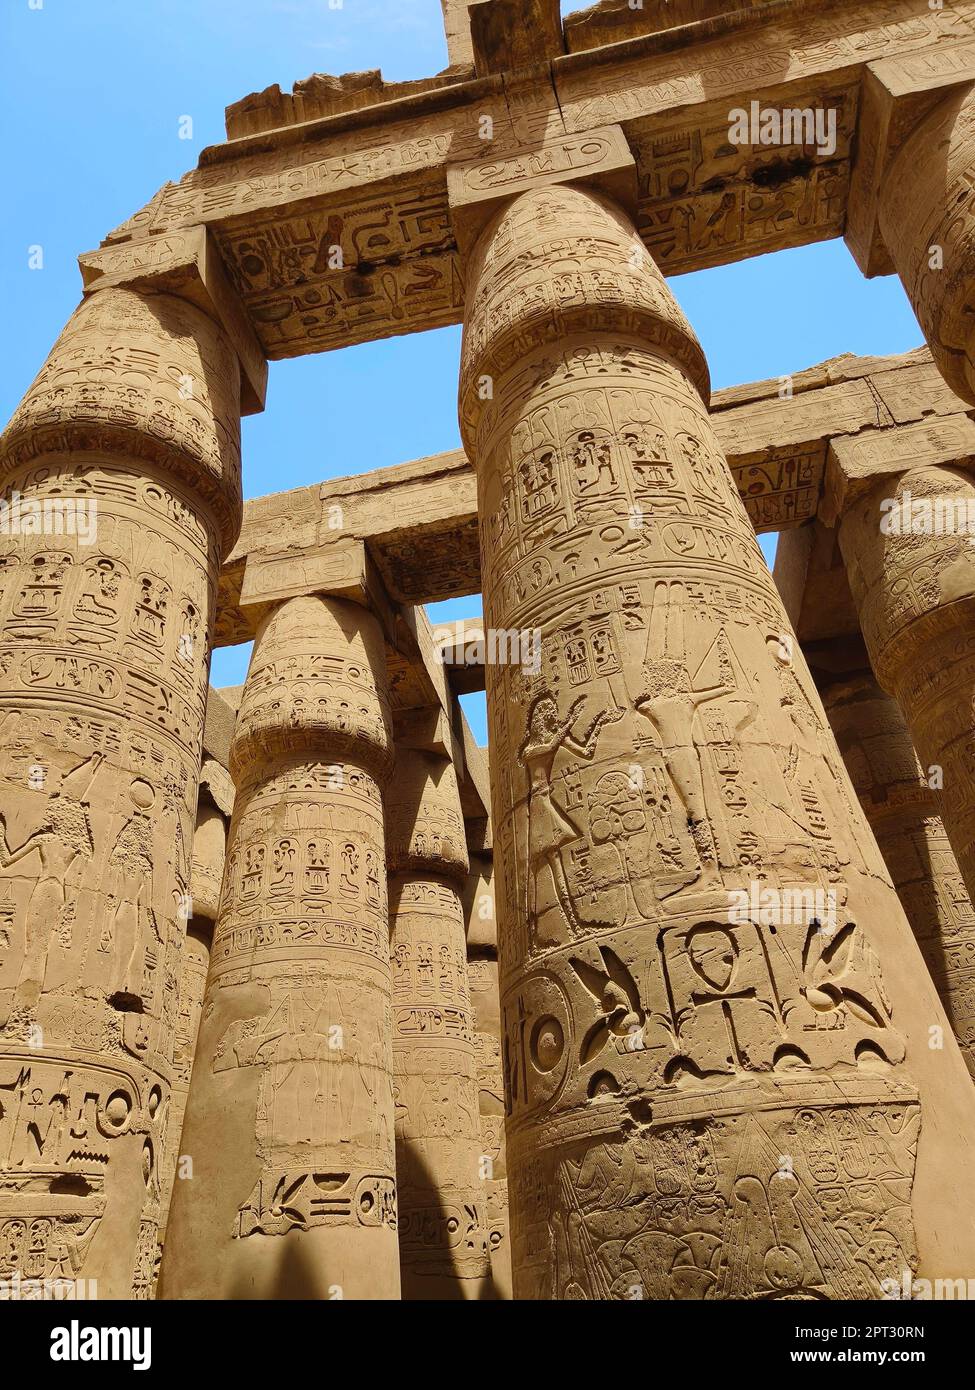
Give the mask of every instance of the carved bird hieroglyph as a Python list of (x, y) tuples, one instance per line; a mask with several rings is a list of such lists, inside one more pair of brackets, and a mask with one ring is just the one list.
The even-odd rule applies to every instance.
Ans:
[(570, 964), (582, 983), (602, 1010), (602, 1016), (586, 1032), (580, 1048), (580, 1063), (584, 1065), (596, 1057), (614, 1037), (637, 1040), (641, 1037), (646, 1015), (641, 1005), (637, 986), (629, 970), (616, 954), (608, 947), (600, 946), (599, 951), (604, 966), (601, 970), (576, 957), (570, 957)]

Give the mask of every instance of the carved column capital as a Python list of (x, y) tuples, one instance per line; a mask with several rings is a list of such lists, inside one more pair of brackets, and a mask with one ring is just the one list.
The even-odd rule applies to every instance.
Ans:
[(878, 225), (940, 371), (953, 390), (961, 397), (975, 403), (975, 149), (975, 83), (952, 88), (917, 124), (895, 153), (884, 174), (878, 201)]
[(145, 294), (115, 286), (81, 301), (0, 438), (0, 478), (13, 484), (23, 466), (71, 453), (139, 460), (167, 472), (212, 512), (225, 555), (234, 545), (241, 523), (240, 370), (236, 354), (219, 325), (197, 306), (167, 294)]
[(387, 864), (390, 872), (435, 874), (463, 881), (470, 871), (465, 832), (455, 768), (449, 760), (438, 755), (400, 746), (397, 751), (395, 770), (385, 797), (387, 821)]
[[(710, 394), (710, 377), (702, 348), (626, 213), (599, 191), (559, 184), (528, 189), (497, 211), (486, 226), (470, 258), (460, 383), (461, 430), (468, 454), (476, 465), (483, 454), (476, 436), (531, 384), (524, 379), (526, 355), (547, 349), (554, 354), (571, 336), (592, 333), (618, 335), (621, 341), (655, 348), (678, 364), (706, 403)], [(547, 364), (541, 359), (534, 370), (542, 372)]]
[(269, 765), (308, 753), (323, 761), (350, 762), (363, 767), (380, 782), (386, 781), (393, 759), (388, 693), (375, 681), (374, 672), (385, 672), (385, 652), (380, 624), (366, 609), (347, 600), (311, 595), (288, 599), (265, 616), (260, 627), (235, 728), (230, 765), (237, 786), (264, 775)]

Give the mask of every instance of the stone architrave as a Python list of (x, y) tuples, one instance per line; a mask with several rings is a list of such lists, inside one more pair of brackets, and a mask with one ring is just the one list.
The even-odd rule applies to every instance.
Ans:
[(970, 1071), (975, 1077), (975, 913), (943, 825), (937, 795), (921, 768), (896, 701), (882, 691), (869, 669), (818, 682), (826, 713), (852, 781), (934, 981)]
[(199, 308), (169, 296), (109, 288), (80, 304), (0, 440), (3, 522), (0, 545), (0, 990), (0, 1275), (96, 1280), (98, 1298), (149, 1296), (153, 1282), (169, 1117), (183, 924), (178, 912), (188, 890), (217, 571), (239, 532), (240, 514), (239, 363), (221, 328)]
[(165, 1298), (399, 1298), (400, 1286), (396, 1225), (389, 946), (382, 798), (391, 756), (384, 645), (379, 623), (365, 608), (345, 600), (315, 596), (290, 599), (270, 610), (260, 625), (234, 733), (230, 767), (237, 787), (223, 887), (180, 1151), (193, 1163), (193, 1180), (175, 1183), (160, 1285)]
[(468, 976), (461, 888), (469, 867), (455, 768), (447, 758), (401, 745), (386, 801), (393, 994), (393, 1046), (400, 1254), (403, 1295), (405, 1299), (481, 1298), (489, 1274), (473, 1016)]
[[(597, 193), (565, 185), (524, 192), (488, 221), (469, 262), (460, 396), (463, 443), (477, 471), (485, 621), (495, 632), (540, 632), (539, 663), (487, 665), (514, 1295), (519, 1298), (875, 1297), (906, 1268), (965, 1277), (975, 1261), (970, 1204), (944, 1176), (962, 1170), (975, 1112), (975, 1091), (860, 809), (702, 402), (709, 383), (702, 351), (625, 213)], [(931, 1025), (945, 1029), (944, 1050), (928, 1048)]]

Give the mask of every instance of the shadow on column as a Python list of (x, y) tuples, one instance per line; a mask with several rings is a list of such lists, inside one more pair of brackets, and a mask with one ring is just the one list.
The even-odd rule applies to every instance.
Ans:
[(477, 1276), (465, 1276), (462, 1266), (466, 1255), (472, 1264), (487, 1257), (487, 1232), (478, 1228), (475, 1213), (462, 1207), (460, 1223), (452, 1232), (450, 1223), (453, 1218), (444, 1205), (430, 1170), (411, 1141), (396, 1137), (396, 1175), (411, 1174), (411, 1201), (404, 1203), (402, 1190), (398, 1196), (402, 1296), (404, 1301), (496, 1301), (500, 1298), (488, 1263), (487, 1272)]
[(270, 1292), (265, 1285), (256, 1289), (241, 1281), (232, 1287), (229, 1298), (235, 1301), (323, 1301), (320, 1292), (323, 1286), (328, 1287), (327, 1278), (323, 1276), (319, 1255), (313, 1259), (309, 1251), (286, 1236), (279, 1238), (282, 1247), (277, 1270)]

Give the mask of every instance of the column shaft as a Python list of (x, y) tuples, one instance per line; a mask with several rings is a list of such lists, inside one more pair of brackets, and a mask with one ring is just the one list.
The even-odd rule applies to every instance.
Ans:
[(507, 1151), (515, 1297), (575, 1298), (872, 1297), (908, 1267), (971, 1269), (975, 1242), (944, 1179), (965, 1166), (964, 1146), (975, 1120), (975, 1094), (953, 1038), (937, 1056), (928, 1050), (928, 1026), (945, 1018), (895, 894), (859, 846), (871, 840), (803, 660), (791, 661), (788, 622), (700, 398), (708, 379), (700, 348), (626, 216), (592, 191), (563, 186), (524, 192), (493, 215), (470, 258), (461, 383), (461, 432), (478, 475), (485, 623), (497, 633), (539, 630), (540, 662), (487, 666), (507, 1103)]
[(159, 1233), (160, 1247), (164, 1242), (174, 1180), (192, 1175), (180, 1162), (182, 1130), (202, 1011), (212, 943), (213, 922), (198, 916), (188, 921), (182, 949), (178, 994), (178, 1007), (174, 1056), (174, 1074), (171, 1098), (170, 1142), (167, 1167), (163, 1174), (161, 1200), (162, 1216)]
[(288, 600), (264, 620), (258, 632), (230, 754), (237, 789), (225, 875), (181, 1146), (193, 1165), (193, 1179), (176, 1182), (161, 1275), (161, 1296), (223, 1298), (398, 1298), (399, 1290), (394, 1164), (389, 945), (381, 790), (390, 760), (383, 638), (375, 618), (352, 602), (315, 597)]
[(975, 555), (966, 533), (937, 525), (937, 517), (957, 506), (975, 508), (975, 483), (955, 468), (919, 467), (879, 484), (845, 511), (839, 526), (839, 541), (873, 669), (881, 686), (898, 701), (925, 775), (937, 783), (941, 814), (970, 896), (975, 897), (975, 573)]
[(975, 403), (975, 209), (973, 205), (973, 172), (975, 168), (975, 86), (955, 90), (932, 108), (903, 143), (886, 172), (877, 210), (884, 241), (921, 325), (936, 364), (953, 390), (964, 399)]
[[(971, 753), (975, 721), (975, 561), (969, 544), (975, 489), (969, 476), (949, 468), (912, 469), (860, 501), (841, 526), (840, 537), (874, 668), (884, 688), (897, 696), (922, 763), (943, 767), (944, 786), (940, 796), (944, 824), (971, 896), (975, 893), (975, 761)], [(938, 367), (955, 393), (975, 403), (975, 211), (972, 194), (975, 163), (975, 85), (955, 89), (929, 109), (895, 154), (880, 190), (878, 217), (884, 239)], [(905, 514), (881, 517), (877, 507), (896, 498)], [(936, 516), (915, 515), (918, 502), (922, 510), (940, 507), (944, 527)], [(866, 544), (866, 554), (856, 553), (859, 542)]]
[(504, 1126), (504, 1085), (502, 1063), (498, 965), (496, 956), (480, 955), (467, 958), (474, 1014), (478, 1072), (478, 1087), (482, 1160), (487, 1165), (484, 1181), (488, 1243), (491, 1262), (493, 1292), (497, 1298), (511, 1299), (511, 1270)]
[(865, 670), (820, 685), (825, 709), (854, 786), (940, 996), (970, 1071), (975, 1076), (975, 915), (939, 813), (938, 799), (921, 769), (897, 703), (880, 689), (871, 671)]
[(387, 800), (393, 990), (393, 1053), (396, 1099), (396, 1139), (403, 1297), (409, 1299), (477, 1299), (482, 1293), (489, 1269), (482, 1183), (475, 1050), (460, 887), (469, 866), (455, 770), (446, 758), (401, 747)]
[(511, 1299), (511, 1265), (504, 1127), (504, 1089), (496, 917), (491, 854), (471, 854), (471, 869), (465, 892), (468, 969), (474, 1018), (482, 1155), (486, 1170), (484, 1184), (493, 1291), (496, 1298)]
[(207, 683), (209, 634), (220, 558), (236, 538), (240, 517), (239, 368), (219, 328), (197, 308), (171, 297), (106, 288), (85, 301), (71, 319), (0, 441), (7, 532), (0, 541), (0, 935), (6, 946), (0, 969), (0, 1274), (95, 1279), (99, 1298), (148, 1296), (153, 1283), (162, 1173), (165, 1169), (180, 952), (184, 926), (177, 909), (187, 893)]

